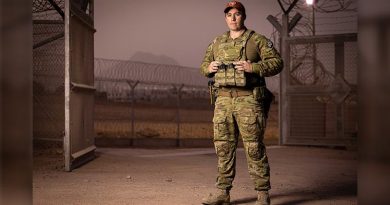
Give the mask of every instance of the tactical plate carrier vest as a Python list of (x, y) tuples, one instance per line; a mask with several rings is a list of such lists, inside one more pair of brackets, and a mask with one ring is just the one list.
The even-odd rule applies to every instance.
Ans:
[(245, 72), (243, 71), (236, 70), (233, 62), (242, 61), (247, 61), (246, 52), (246, 45), (249, 39), (255, 31), (250, 30), (246, 30), (242, 36), (240, 41), (235, 41), (227, 42), (229, 37), (228, 33), (226, 33), (220, 38), (216, 39), (215, 46), (217, 50), (216, 57), (215, 55), (215, 60), (222, 63), (219, 68), (215, 75), (215, 87), (233, 86), (240, 87), (245, 87), (247, 83), (246, 82)]

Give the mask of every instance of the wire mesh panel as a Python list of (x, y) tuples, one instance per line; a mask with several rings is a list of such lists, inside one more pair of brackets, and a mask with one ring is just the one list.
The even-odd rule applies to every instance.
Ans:
[(334, 45), (331, 43), (317, 43), (315, 44), (296, 44), (291, 47), (291, 65), (290, 74), (289, 85), (312, 85), (325, 86), (329, 85), (334, 77), (334, 69), (335, 65), (334, 54)]
[(356, 34), (350, 34), (348, 35), (320, 36), (307, 38), (303, 37), (295, 37), (288, 40), (290, 51), (289, 77), (287, 82), (281, 82), (287, 84), (287, 106), (285, 107), (287, 115), (287, 127), (282, 129), (287, 129), (287, 136), (282, 136), (285, 144), (333, 145), (347, 145), (356, 142), (357, 125), (357, 108), (356, 95), (357, 63)]
[[(64, 147), (65, 170), (69, 171), (85, 162), (87, 158), (81, 159), (88, 153), (92, 153), (94, 149), (93, 116), (94, 83), (93, 48), (93, 35), (95, 31), (93, 27), (93, 0), (34, 0), (32, 5), (33, 19), (33, 50), (33, 54), (34, 108), (33, 112), (34, 122), (34, 140), (55, 141)], [(90, 154), (88, 159), (92, 159), (94, 155)]]
[(336, 129), (334, 119), (336, 119), (335, 106), (333, 103), (325, 102), (318, 98), (318, 95), (291, 95), (289, 98), (291, 108), (289, 113), (291, 117), (290, 120), (290, 137), (287, 141), (287, 144), (291, 142), (304, 144), (308, 143), (310, 144), (329, 143), (336, 138)]
[[(47, 0), (33, 0), (33, 40), (34, 44), (33, 57), (33, 101), (34, 105), (33, 114), (33, 131), (34, 139), (56, 141), (62, 142), (64, 131), (64, 64), (65, 54), (63, 32), (64, 34), (64, 26), (61, 15), (55, 9)], [(54, 1), (60, 8), (64, 9), (64, 0)], [(55, 38), (52, 36), (58, 36)]]
[(356, 73), (358, 65), (357, 66), (358, 60), (357, 62), (358, 56), (358, 51), (357, 53), (358, 48), (358, 44), (355, 42), (345, 42), (345, 48), (344, 46), (345, 52), (345, 58), (344, 71), (345, 69), (344, 77), (347, 82), (351, 85), (357, 85), (357, 79), (358, 77)]
[[(48, 0), (33, 0), (32, 6), (32, 11), (34, 15), (34, 17), (37, 16), (44, 16), (48, 14), (44, 12), (55, 12), (53, 13), (57, 15), (57, 11), (56, 13), (55, 8), (52, 3)], [(57, 6), (63, 10), (65, 7), (65, 0), (52, 0)]]
[[(358, 64), (357, 66), (358, 60), (358, 46), (357, 42), (345, 42), (344, 47), (345, 51), (344, 68), (344, 77), (346, 81), (351, 87), (355, 92), (358, 82), (358, 77), (357, 72)], [(344, 131), (345, 137), (357, 138), (358, 124), (357, 120), (358, 118), (358, 98), (356, 92), (351, 93), (345, 100), (344, 105)], [(356, 120), (350, 120), (354, 118)]]

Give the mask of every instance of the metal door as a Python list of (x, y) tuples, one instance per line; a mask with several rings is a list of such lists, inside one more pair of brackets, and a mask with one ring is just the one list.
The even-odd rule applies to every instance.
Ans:
[(94, 105), (94, 31), (95, 33), (93, 18), (93, 0), (65, 0), (65, 136), (64, 138), (65, 170), (69, 171), (94, 158), (94, 152), (96, 148), (94, 144), (94, 125), (93, 121)]

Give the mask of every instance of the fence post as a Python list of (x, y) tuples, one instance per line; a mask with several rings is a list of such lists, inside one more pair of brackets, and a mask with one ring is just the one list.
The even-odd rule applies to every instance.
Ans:
[[(344, 74), (345, 70), (344, 66), (344, 59), (345, 53), (344, 46), (344, 42), (338, 38), (336, 38), (335, 43), (335, 80), (339, 75), (343, 81), (345, 81)], [(343, 139), (344, 135), (344, 126), (345, 128), (344, 121), (344, 111), (345, 99), (338, 103), (336, 103), (336, 123), (335, 121), (336, 127), (336, 135), (338, 139)]]
[(136, 86), (138, 85), (139, 81), (134, 82), (134, 83), (131, 81), (127, 81), (127, 82), (131, 89), (131, 138), (132, 136), (130, 143), (131, 143), (130, 146), (132, 146), (135, 137), (134, 132), (134, 117), (135, 119), (134, 110), (135, 97), (135, 93), (134, 91)]
[(177, 91), (177, 100), (176, 117), (177, 128), (176, 135), (176, 146), (179, 147), (180, 147), (180, 125), (181, 121), (180, 116), (181, 96), (181, 92), (184, 86), (184, 84), (181, 84), (177, 89), (176, 85), (173, 85), (175, 91)]

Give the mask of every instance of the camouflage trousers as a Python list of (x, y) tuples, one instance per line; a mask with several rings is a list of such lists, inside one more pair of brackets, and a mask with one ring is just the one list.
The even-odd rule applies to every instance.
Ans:
[(216, 187), (220, 189), (225, 189), (230, 190), (235, 176), (236, 152), (238, 136), (242, 137), (247, 160), (249, 174), (255, 185), (255, 190), (270, 190), (270, 169), (267, 158), (265, 145), (263, 143), (263, 138), (266, 125), (266, 119), (261, 105), (258, 101), (254, 99), (253, 95), (248, 96), (234, 97), (227, 97), (219, 96), (216, 101), (213, 120), (214, 126), (214, 144), (218, 160), (218, 175), (216, 181)]

